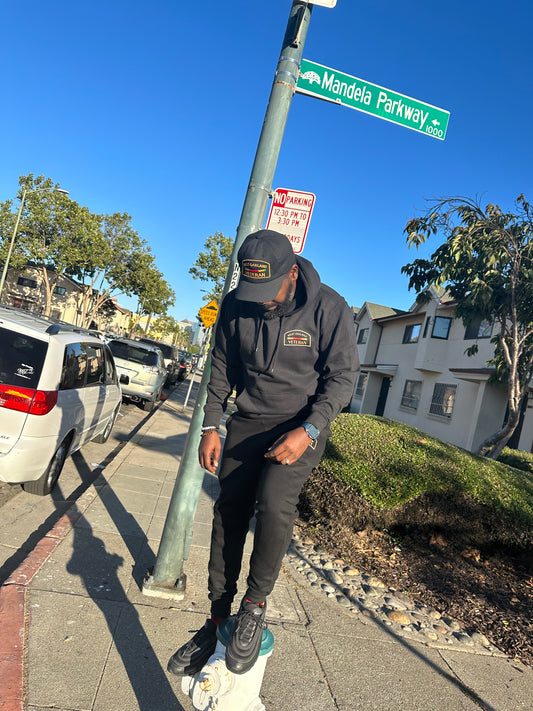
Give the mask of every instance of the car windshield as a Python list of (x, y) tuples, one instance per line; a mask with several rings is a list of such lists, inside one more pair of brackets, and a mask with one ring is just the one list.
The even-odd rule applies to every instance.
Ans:
[(110, 349), (115, 357), (145, 365), (154, 366), (158, 364), (158, 356), (156, 352), (140, 347), (118, 341), (110, 341), (108, 345)]
[(0, 327), (0, 383), (12, 384), (35, 389), (38, 383), (48, 347), (46, 342)]

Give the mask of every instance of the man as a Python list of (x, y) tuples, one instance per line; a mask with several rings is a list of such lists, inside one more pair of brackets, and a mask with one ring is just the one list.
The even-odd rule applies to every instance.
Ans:
[(199, 453), (200, 464), (213, 474), (217, 469), (222, 449), (218, 429), (230, 395), (235, 388), (237, 412), (226, 422), (227, 433), (219, 475), (220, 493), (214, 508), (208, 584), (212, 616), (198, 632), (169, 659), (168, 670), (178, 675), (193, 675), (204, 666), (216, 646), (216, 626), (230, 614), (240, 572), (245, 539), (253, 514), (257, 517), (247, 585), (226, 650), (226, 667), (235, 674), (247, 673), (257, 659), (265, 626), (267, 599), (277, 579), (291, 536), (301, 487), (321, 458), (332, 420), (351, 399), (358, 363), (353, 314), (341, 295), (322, 283), (311, 262), (294, 254), (290, 241), (281, 233), (265, 230), (248, 235), (237, 254), (241, 273), (238, 287), (224, 298), (217, 327)]

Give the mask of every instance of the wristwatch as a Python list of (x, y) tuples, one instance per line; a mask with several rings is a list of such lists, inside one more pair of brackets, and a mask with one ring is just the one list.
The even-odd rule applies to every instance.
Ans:
[(307, 422), (303, 422), (302, 426), (311, 440), (316, 440), (319, 436), (320, 432), (317, 427), (316, 427), (311, 423)]

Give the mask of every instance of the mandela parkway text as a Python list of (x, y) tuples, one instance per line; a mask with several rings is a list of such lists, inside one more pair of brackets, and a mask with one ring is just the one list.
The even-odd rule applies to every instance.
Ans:
[[(375, 111), (384, 117), (390, 116), (393, 121), (397, 117), (413, 124), (420, 130), (440, 138), (443, 136), (443, 130), (426, 122), (429, 116), (429, 112), (406, 103), (394, 92), (394, 99), (390, 98), (386, 90), (380, 89), (376, 101), (374, 93), (366, 84), (359, 86), (355, 80), (352, 84), (335, 78), (335, 73), (324, 72), (321, 85), (323, 89), (338, 97), (335, 101), (340, 102), (342, 97), (348, 99), (355, 103), (370, 107), (375, 106)], [(358, 106), (362, 112), (366, 109)]]

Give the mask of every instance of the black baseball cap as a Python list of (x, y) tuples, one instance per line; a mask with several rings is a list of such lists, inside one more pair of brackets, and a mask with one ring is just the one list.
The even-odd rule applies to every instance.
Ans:
[(296, 262), (296, 258), (290, 241), (284, 234), (271, 230), (261, 230), (247, 236), (238, 251), (238, 261), (241, 273), (235, 295), (237, 299), (261, 303), (272, 301), (279, 291), (285, 277)]

